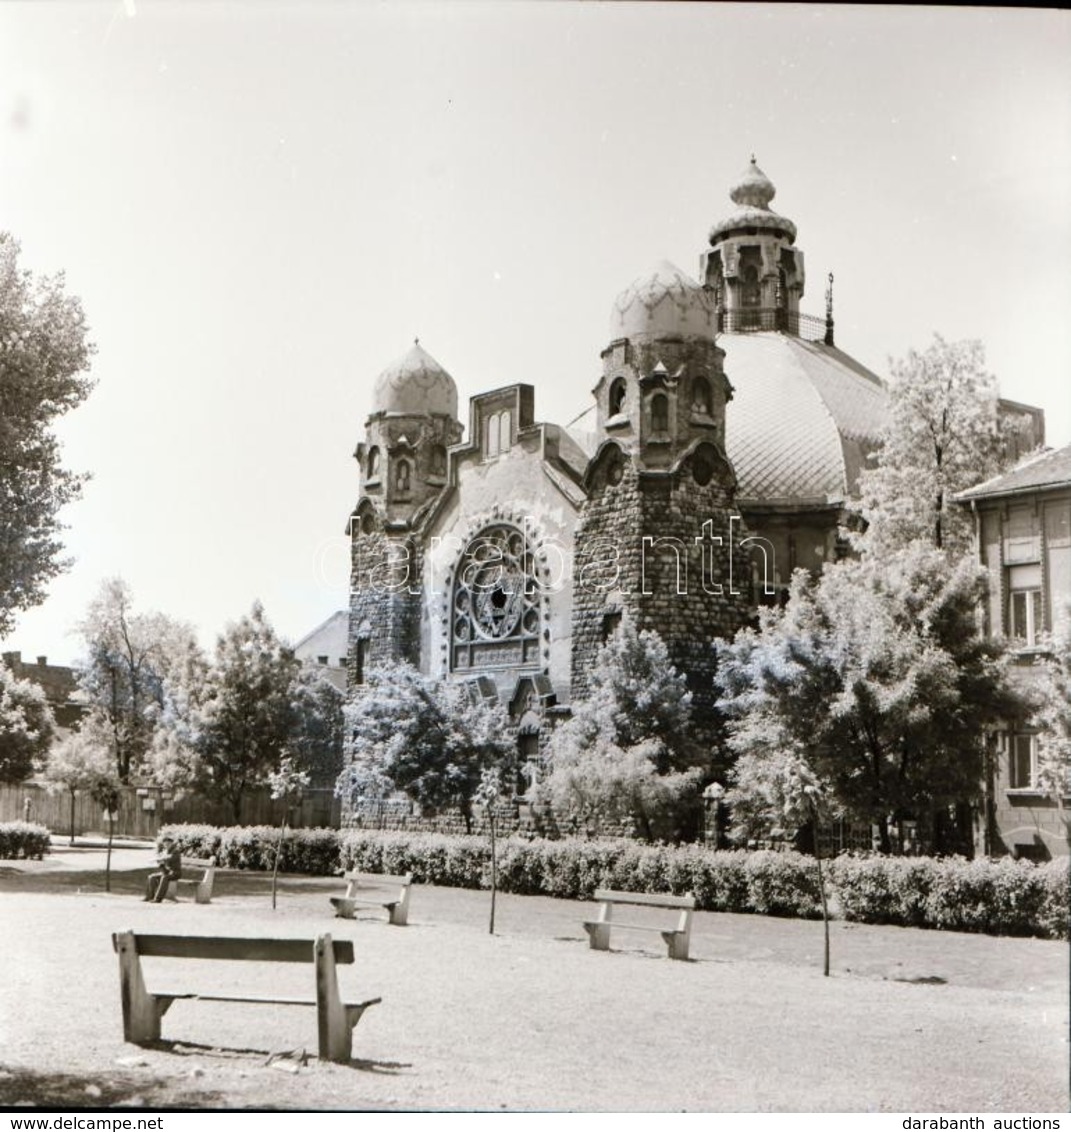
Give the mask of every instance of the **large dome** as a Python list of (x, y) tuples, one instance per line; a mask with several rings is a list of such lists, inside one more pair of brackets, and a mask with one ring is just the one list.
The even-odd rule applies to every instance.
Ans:
[(456, 384), (447, 371), (416, 341), (405, 356), (386, 368), (376, 380), (373, 397), (373, 412), (399, 413), (413, 415), (431, 414), (446, 415), (456, 420), (458, 400)]
[(699, 336), (713, 339), (715, 330), (712, 297), (694, 280), (670, 262), (662, 261), (649, 273), (635, 280), (617, 296), (612, 309), (610, 323), (610, 339), (656, 337), (671, 335)]
[(726, 409), (726, 444), (738, 478), (738, 502), (742, 505), (823, 506), (842, 503), (854, 493), (859, 474), (877, 443), (888, 414), (887, 392), (877, 376), (836, 348), (781, 333), (722, 334), (717, 341), (726, 352), (725, 369), (735, 392)]

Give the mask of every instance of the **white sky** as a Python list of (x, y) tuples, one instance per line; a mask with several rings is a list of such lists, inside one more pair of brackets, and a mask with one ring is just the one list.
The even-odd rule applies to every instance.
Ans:
[(357, 495), (353, 448), (361, 436), (375, 378), (416, 337), (456, 378), (462, 396), (515, 381), (535, 384), (537, 417), (565, 423), (589, 404), (615, 294), (662, 257), (695, 274), (710, 226), (730, 211), (726, 188), (754, 154), (779, 191), (772, 207), (796, 221), (809, 275), (803, 309), (821, 315), (825, 274), (835, 271), (837, 344), (876, 371), (933, 335), (981, 338), (1005, 396), (1045, 407), (1051, 445), (1071, 441), (1071, 14), (1056, 10), (578, 3), (8, 3), (0, 4), (0, 225), (21, 240), (23, 265), (43, 274), (65, 269), (69, 290), (82, 298), (98, 349), (93, 396), (62, 424), (68, 466), (93, 472), (83, 500), (66, 511), (67, 544), (77, 563), (3, 646), (69, 663), (79, 646), (68, 633), (105, 577), (120, 573), (133, 587), (137, 604), (195, 623), (206, 645), (258, 597), (278, 630), (295, 640), (347, 602), (345, 523)]

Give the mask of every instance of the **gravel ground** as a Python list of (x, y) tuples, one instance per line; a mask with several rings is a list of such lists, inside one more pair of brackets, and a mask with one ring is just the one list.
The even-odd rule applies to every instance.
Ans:
[[(548, 898), (499, 896), (495, 936), (487, 934), (489, 894), (418, 886), (413, 891), (410, 926), (398, 929), (373, 913), (356, 921), (332, 920), (326, 898), (339, 881), (283, 877), (277, 911), (271, 910), (266, 877), (221, 873), (212, 905), (146, 905), (139, 900), (150, 857), (144, 849), (121, 849), (113, 856), (113, 892), (104, 894), (98, 849), (58, 849), (43, 862), (0, 862), (0, 940), (6, 973), (0, 988), (0, 1105), (343, 1109), (1018, 1112), (1065, 1111), (1068, 1106), (1068, 948), (1062, 943), (835, 923), (832, 977), (821, 977), (821, 924), (768, 918), (697, 913), (691, 963), (671, 962), (655, 946), (658, 936), (620, 934), (611, 953), (591, 952), (580, 924), (593, 906)], [(357, 963), (339, 970), (344, 998), (383, 997), (356, 1028), (350, 1066), (315, 1061), (315, 1013), (310, 1009), (176, 1001), (163, 1022), (164, 1041), (149, 1050), (123, 1044), (112, 931), (123, 930), (311, 938), (324, 932), (354, 940)], [(301, 965), (146, 961), (147, 985), (311, 991), (312, 970)]]

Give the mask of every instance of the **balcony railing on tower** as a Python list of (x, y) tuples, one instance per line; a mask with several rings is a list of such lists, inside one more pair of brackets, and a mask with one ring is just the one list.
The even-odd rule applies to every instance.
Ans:
[(783, 332), (809, 341), (822, 342), (832, 345), (831, 320), (796, 312), (791, 312), (784, 308), (764, 307), (742, 307), (731, 310), (721, 309), (717, 311), (717, 333), (742, 333), (766, 331)]

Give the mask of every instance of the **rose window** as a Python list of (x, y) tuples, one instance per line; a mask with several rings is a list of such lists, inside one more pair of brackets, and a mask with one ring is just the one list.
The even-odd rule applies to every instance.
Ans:
[(469, 670), (493, 667), (537, 666), (539, 662), (539, 637), (540, 597), (535, 576), (535, 560), (522, 531), (509, 524), (497, 524), (482, 529), (469, 543), (462, 555), (457, 569), (452, 602), (452, 669)]

